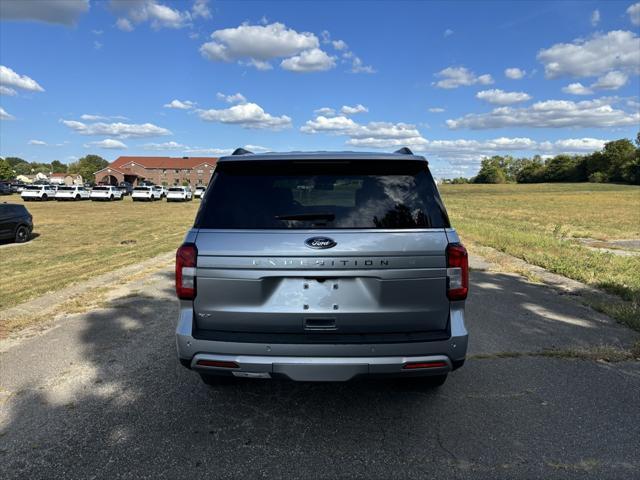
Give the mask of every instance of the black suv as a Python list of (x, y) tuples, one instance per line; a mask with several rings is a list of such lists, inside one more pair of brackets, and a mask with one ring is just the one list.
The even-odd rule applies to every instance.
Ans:
[(12, 193), (11, 189), (11, 185), (8, 183), (0, 181), (0, 195), (9, 195)]
[(0, 240), (12, 240), (18, 243), (24, 243), (30, 239), (33, 228), (32, 216), (28, 211), (24, 205), (5, 203), (0, 203)]

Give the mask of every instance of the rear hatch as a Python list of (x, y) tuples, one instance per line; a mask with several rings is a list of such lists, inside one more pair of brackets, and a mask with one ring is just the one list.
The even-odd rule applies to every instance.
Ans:
[(425, 161), (319, 161), (296, 161), (227, 162), (219, 165), (197, 216), (197, 295), (194, 301), (195, 322), (198, 331), (285, 334), (397, 334), (421, 332), (444, 332), (448, 327), (449, 303), (446, 294), (446, 256), (448, 220)]

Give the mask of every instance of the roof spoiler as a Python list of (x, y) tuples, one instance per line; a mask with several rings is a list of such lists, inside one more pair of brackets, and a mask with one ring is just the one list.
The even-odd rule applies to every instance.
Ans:
[(409, 155), (413, 155), (413, 152), (407, 147), (403, 147), (399, 149), (393, 152), (393, 153), (398, 154)]
[(236, 148), (231, 155), (233, 156), (240, 155), (245, 155), (252, 154), (254, 153), (243, 148)]

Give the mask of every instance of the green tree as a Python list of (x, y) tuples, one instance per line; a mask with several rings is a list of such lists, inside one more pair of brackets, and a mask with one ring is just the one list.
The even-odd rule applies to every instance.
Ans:
[(68, 172), (81, 175), (84, 181), (92, 182), (94, 179), (94, 173), (108, 166), (109, 162), (103, 158), (97, 155), (90, 155), (83, 157), (68, 166)]
[(545, 177), (545, 167), (544, 163), (539, 155), (537, 155), (531, 159), (525, 159), (521, 164), (516, 176), (517, 183), (539, 183), (544, 181)]
[(621, 139), (605, 143), (602, 153), (606, 159), (608, 176), (611, 181), (625, 181), (625, 172), (629, 166), (633, 164), (636, 153), (636, 149), (631, 141), (627, 139)]
[(506, 173), (496, 165), (488, 165), (482, 169), (474, 179), (474, 183), (493, 184), (498, 184), (507, 183)]
[(581, 171), (582, 161), (581, 157), (565, 155), (557, 155), (545, 163), (544, 174), (544, 179), (549, 182), (576, 182), (585, 180)]
[(62, 163), (58, 160), (53, 160), (51, 163), (51, 171), (54, 173), (66, 173), (67, 171), (67, 165)]
[(0, 179), (7, 180), (14, 178), (13, 168), (12, 167), (10, 163), (5, 159), (0, 159)]

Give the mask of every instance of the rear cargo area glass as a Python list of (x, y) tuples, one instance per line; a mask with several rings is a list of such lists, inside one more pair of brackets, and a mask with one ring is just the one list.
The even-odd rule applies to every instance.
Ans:
[(195, 227), (211, 229), (372, 229), (446, 228), (449, 223), (437, 190), (425, 162), (407, 161), (356, 161), (247, 161), (231, 162), (219, 165), (196, 218)]

